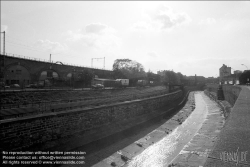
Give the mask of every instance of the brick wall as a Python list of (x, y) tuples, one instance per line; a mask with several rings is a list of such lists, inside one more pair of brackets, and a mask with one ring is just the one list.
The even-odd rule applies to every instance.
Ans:
[[(180, 100), (183, 95), (182, 91), (178, 91), (173, 93), (145, 99), (119, 103), (111, 105), (101, 106), (88, 109), (77, 109), (54, 113), (50, 113), (23, 118), (18, 118), (10, 120), (5, 120), (1, 121), (1, 142), (1, 151), (16, 150), (41, 149), (47, 149), (55, 147), (58, 145), (71, 141), (66, 149), (70, 149), (92, 141), (102, 137), (110, 133), (124, 129), (126, 125), (133, 126), (140, 120), (150, 119), (153, 115), (157, 115), (157, 109), (178, 99)], [(101, 133), (101, 132), (106, 129), (106, 133)], [(70, 139), (78, 138), (78, 140), (70, 140)], [(79, 143), (79, 135), (81, 139)], [(123, 123), (125, 123), (123, 127)]]
[[(112, 78), (113, 74), (113, 71), (97, 69), (90, 68), (84, 67), (79, 67), (68, 65), (55, 64), (55, 62), (53, 63), (45, 62), (37, 60), (31, 60), (23, 58), (13, 57), (9, 56), (5, 56), (5, 69), (3, 69), (3, 73), (7, 76), (6, 71), (10, 69), (11, 68), (16, 68), (17, 65), (21, 67), (26, 69), (29, 73), (31, 83), (38, 80), (42, 71), (45, 71), (50, 69), (58, 73), (60, 79), (65, 79), (68, 73), (72, 73), (73, 69), (75, 69), (75, 74), (77, 75), (81, 73), (83, 69), (84, 70), (87, 69), (91, 69), (92, 71), (93, 72), (101, 78), (103, 77)], [(20, 76), (21, 78), (19, 79), (26, 79), (21, 77), (26, 77), (24, 76)], [(0, 55), (1, 59), (3, 58), (3, 55)]]

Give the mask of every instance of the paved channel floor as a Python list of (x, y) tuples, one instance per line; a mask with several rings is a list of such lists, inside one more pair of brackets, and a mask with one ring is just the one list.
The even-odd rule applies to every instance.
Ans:
[[(219, 133), (224, 124), (224, 118), (221, 113), (221, 110), (215, 102), (210, 100), (203, 92), (195, 92), (195, 109), (187, 119), (184, 119), (190, 114), (184, 114), (186, 109), (182, 110), (171, 119), (145, 137), (110, 156), (94, 166), (96, 167), (107, 166), (140, 167), (152, 167), (185, 166), (203, 166), (208, 156), (208, 154), (212, 149)], [(166, 129), (172, 129), (168, 133), (166, 133)], [(185, 122), (178, 122), (181, 118)], [(154, 140), (158, 138), (158, 141)]]
[(181, 166), (185, 167), (190, 166), (203, 166), (207, 158), (208, 153), (212, 149), (217, 136), (224, 123), (224, 119), (221, 114), (220, 109), (215, 102), (211, 101), (203, 92), (199, 92), (195, 94), (195, 100), (196, 108), (188, 118), (170, 134), (165, 137), (160, 141), (154, 145), (150, 147), (141, 154), (133, 159), (128, 165), (128, 167), (156, 167)]

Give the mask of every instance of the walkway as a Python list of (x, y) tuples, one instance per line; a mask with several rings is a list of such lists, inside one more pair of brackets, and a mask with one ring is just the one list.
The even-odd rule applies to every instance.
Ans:
[(237, 167), (241, 166), (248, 167), (250, 166), (250, 87), (242, 86), (242, 90), (225, 125), (225, 126), (219, 136), (219, 138), (213, 151), (210, 155), (205, 165), (207, 167), (213, 166), (218, 167), (233, 167), (237, 166)]

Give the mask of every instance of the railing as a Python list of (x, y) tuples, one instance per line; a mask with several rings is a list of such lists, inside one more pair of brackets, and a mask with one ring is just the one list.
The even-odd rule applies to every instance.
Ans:
[[(6, 56), (18, 58), (29, 60), (37, 61), (47, 63), (54, 63), (49, 61), (49, 60), (37, 58), (25, 56), (20, 55), (16, 54), (8, 53), (3, 54), (3, 53), (2, 51), (1, 55)], [(85, 66), (75, 64), (71, 64), (63, 62), (62, 61), (63, 65), (78, 67), (87, 68), (98, 69), (103, 70), (112, 71), (111, 69), (107, 69), (95, 67)]]

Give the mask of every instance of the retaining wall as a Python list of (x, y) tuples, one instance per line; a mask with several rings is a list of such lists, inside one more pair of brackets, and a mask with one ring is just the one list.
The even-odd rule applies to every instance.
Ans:
[(151, 118), (155, 115), (160, 114), (155, 110), (169, 104), (174, 101), (182, 100), (183, 94), (182, 90), (177, 92), (141, 100), (137, 100), (96, 107), (87, 109), (77, 109), (60, 112), (43, 114), (34, 116), (4, 120), (0, 121), (1, 125), (1, 139), (0, 143), (1, 150), (7, 151), (10, 150), (47, 150), (61, 145), (61, 150), (69, 150), (105, 136), (114, 133), (115, 131), (127, 128), (126, 126), (135, 126), (140, 121), (144, 121)]
[(208, 85), (206, 90), (204, 91), (206, 95), (207, 95), (212, 99), (217, 102), (220, 107), (221, 107), (224, 117), (227, 119), (231, 112), (232, 112), (232, 108), (236, 102), (240, 94), (242, 89), (240, 86), (228, 85), (224, 85), (222, 86), (223, 92), (225, 99), (226, 100), (217, 100), (217, 90), (219, 85), (213, 84), (209, 85)]
[(223, 85), (223, 91), (226, 102), (227, 100), (233, 107), (241, 91), (241, 87), (230, 85)]
[[(226, 101), (227, 101), (233, 106), (235, 103), (241, 91), (241, 87), (240, 86), (228, 85), (223, 85), (222, 87), (224, 96)], [(217, 84), (208, 84), (206, 90), (209, 91), (212, 96), (216, 96), (213, 98), (217, 98), (217, 92), (219, 85)]]

